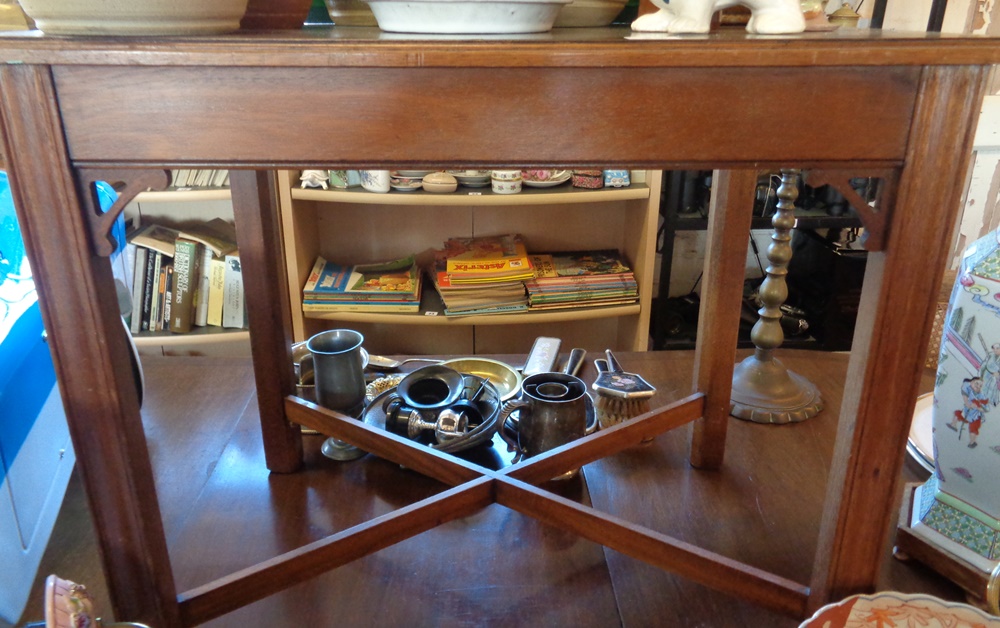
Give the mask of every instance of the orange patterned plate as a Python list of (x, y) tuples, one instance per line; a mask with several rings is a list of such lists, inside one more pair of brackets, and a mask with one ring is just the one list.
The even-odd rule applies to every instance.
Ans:
[(908, 594), (897, 592), (883, 592), (873, 595), (855, 595), (821, 608), (810, 618), (801, 624), (800, 628), (1000, 628), (1000, 618), (992, 616), (977, 608), (966, 604), (949, 602), (926, 594)]

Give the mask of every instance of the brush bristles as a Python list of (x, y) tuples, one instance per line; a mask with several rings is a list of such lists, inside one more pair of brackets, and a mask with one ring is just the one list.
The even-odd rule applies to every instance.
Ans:
[(649, 397), (643, 397), (630, 399), (603, 394), (597, 394), (595, 407), (599, 429), (606, 429), (632, 418), (647, 413), (650, 409)]

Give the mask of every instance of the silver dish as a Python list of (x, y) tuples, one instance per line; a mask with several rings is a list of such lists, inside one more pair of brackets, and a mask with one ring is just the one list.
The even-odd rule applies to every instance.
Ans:
[(506, 401), (516, 396), (520, 390), (522, 379), (521, 373), (509, 365), (500, 361), (484, 358), (471, 358), (458, 358), (445, 361), (441, 363), (463, 373), (473, 375), (487, 379), (496, 389), (501, 397), (501, 401)]

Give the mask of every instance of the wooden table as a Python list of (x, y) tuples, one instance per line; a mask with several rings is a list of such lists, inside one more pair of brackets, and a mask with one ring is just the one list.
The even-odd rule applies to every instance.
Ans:
[[(522, 38), (412, 38), (382, 35), (376, 30), (335, 29), (197, 39), (56, 38), (15, 35), (0, 38), (3, 140), (14, 197), (34, 270), (72, 433), (91, 502), (117, 616), (161, 626), (195, 624), (419, 532), (496, 502), (765, 607), (798, 617), (827, 601), (874, 586), (894, 509), (908, 423), (969, 157), (972, 133), (990, 63), (1000, 61), (999, 40), (850, 32), (772, 38), (734, 35), (626, 39), (626, 29), (571, 29)], [(359, 427), (345, 417), (291, 400), (290, 336), (271, 168), (310, 166), (374, 167), (425, 163), (474, 166), (533, 165), (727, 169), (712, 212), (700, 331), (691, 397), (508, 472), (489, 472)], [(177, 596), (109, 268), (107, 234), (114, 216), (95, 213), (90, 181), (121, 183), (124, 201), (141, 189), (165, 184), (161, 167), (229, 167), (244, 270), (266, 465), (273, 472), (295, 472), (303, 460), (298, 422), (320, 427), (456, 487), (417, 504)], [(857, 176), (884, 177), (888, 193), (877, 211), (863, 211), (871, 251), (810, 582), (798, 583), (552, 496), (532, 485), (554, 470), (601, 457), (694, 419), (690, 462), (711, 470), (722, 465), (752, 191), (758, 168), (803, 167), (838, 182)], [(496, 133), (500, 120), (517, 133)]]

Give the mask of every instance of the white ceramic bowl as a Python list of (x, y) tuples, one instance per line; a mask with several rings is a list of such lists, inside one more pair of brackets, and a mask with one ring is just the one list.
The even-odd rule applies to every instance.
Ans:
[(239, 29), (240, 21), (246, 11), (248, 0), (217, 0), (210, 2), (202, 0), (64, 0), (21, 0), (20, 4), (25, 13), (33, 19), (38, 29), (49, 34), (72, 35), (194, 35), (224, 33)]
[(551, 29), (560, 9), (571, 0), (366, 0), (369, 4), (381, 30), (388, 32), (438, 34), (500, 34), (545, 32)]

